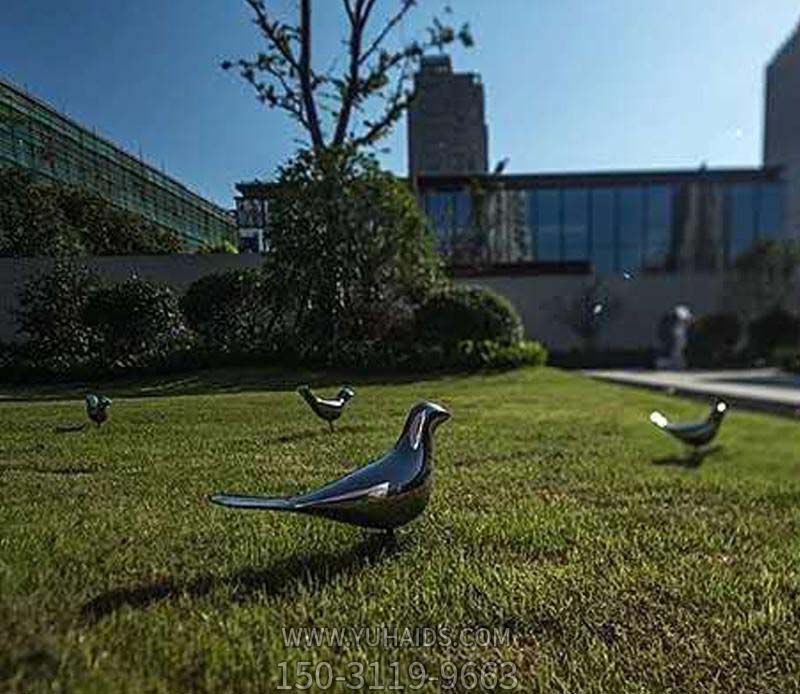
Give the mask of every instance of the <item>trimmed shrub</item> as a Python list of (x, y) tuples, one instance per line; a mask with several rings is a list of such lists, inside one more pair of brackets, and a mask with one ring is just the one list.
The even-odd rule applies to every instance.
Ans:
[(487, 340), (478, 341), (464, 340), (458, 343), (447, 345), (438, 344), (428, 345), (417, 342), (399, 343), (371, 343), (361, 342), (347, 345), (348, 359), (340, 365), (346, 367), (364, 367), (380, 371), (422, 372), (441, 371), (467, 371), (517, 368), (523, 366), (541, 366), (547, 362), (547, 351), (540, 343), (533, 341), (520, 341), (510, 346)]
[(509, 345), (485, 340), (483, 341), (466, 341), (459, 344), (457, 357), (454, 361), (456, 366), (472, 369), (511, 369), (523, 366), (543, 366), (547, 360), (547, 350), (540, 343), (533, 341), (521, 341)]
[(35, 276), (24, 284), (19, 296), (19, 307), (16, 312), (18, 332), (24, 343), (17, 351), (17, 359), (44, 372), (65, 373), (87, 364), (93, 360), (93, 345), (97, 335), (84, 321), (86, 305), (100, 284), (97, 276), (83, 266), (72, 261), (61, 259), (55, 261), (49, 271)]
[(132, 368), (153, 367), (164, 367), (185, 357), (192, 344), (192, 333), (187, 327), (180, 309), (178, 299), (170, 288), (135, 277), (124, 282), (94, 291), (84, 309), (85, 321), (97, 336), (94, 348), (96, 361), (105, 369), (116, 371)]
[(523, 336), (522, 321), (516, 309), (503, 297), (491, 290), (480, 287), (466, 287), (454, 286), (443, 291), (435, 293), (417, 309), (415, 318), (417, 338), (425, 344), (451, 346), (464, 341), (480, 342), (487, 341), (509, 346), (519, 343)]
[(711, 314), (698, 318), (692, 326), (689, 335), (686, 351), (686, 357), (690, 366), (704, 368), (728, 365), (735, 361), (736, 355), (736, 348), (741, 332), (741, 327), (738, 317), (734, 314)]
[(203, 348), (209, 353), (231, 355), (252, 353), (263, 349), (271, 324), (271, 315), (265, 295), (265, 286), (263, 273), (256, 269), (244, 269), (225, 272), (205, 276), (192, 283), (180, 303), (188, 324), (197, 334)]
[(778, 348), (796, 348), (800, 340), (800, 319), (781, 308), (777, 307), (751, 322), (748, 327), (748, 347), (753, 356), (761, 358), (770, 358)]

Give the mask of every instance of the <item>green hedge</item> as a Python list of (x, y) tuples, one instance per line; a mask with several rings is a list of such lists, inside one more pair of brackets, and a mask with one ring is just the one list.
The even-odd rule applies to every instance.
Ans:
[(189, 352), (193, 345), (193, 335), (186, 325), (177, 297), (169, 287), (136, 277), (132, 277), (124, 282), (108, 287), (99, 288), (92, 293), (85, 305), (84, 322), (95, 335), (91, 359), (103, 369), (113, 372), (134, 368), (162, 366), (173, 361), (185, 352)]
[(707, 315), (699, 317), (692, 326), (689, 335), (686, 351), (686, 357), (690, 366), (704, 368), (732, 365), (737, 361), (736, 349), (741, 333), (741, 324), (736, 314), (721, 313)]
[(519, 314), (510, 302), (492, 290), (480, 287), (468, 287), (454, 286), (442, 291), (436, 292), (420, 306), (415, 317), (417, 338), (424, 343), (452, 346), (464, 341), (487, 341), (506, 346), (517, 345), (523, 339), (523, 326)]
[(751, 322), (748, 327), (748, 347), (753, 356), (763, 358), (770, 358), (779, 349), (795, 349), (800, 342), (800, 319), (781, 308), (775, 308)]
[(226, 355), (245, 355), (259, 352), (265, 349), (272, 313), (269, 309), (263, 272), (257, 269), (244, 269), (214, 274), (203, 277), (191, 284), (187, 292), (181, 300), (181, 306), (189, 326), (196, 332), (202, 348), (209, 354)]

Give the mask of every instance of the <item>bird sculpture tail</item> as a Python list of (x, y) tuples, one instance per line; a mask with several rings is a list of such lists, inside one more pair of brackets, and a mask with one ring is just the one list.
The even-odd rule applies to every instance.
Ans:
[(219, 505), (233, 508), (248, 509), (262, 509), (290, 511), (296, 508), (292, 500), (280, 497), (269, 497), (238, 495), (222, 493), (218, 493), (210, 496), (208, 500)]

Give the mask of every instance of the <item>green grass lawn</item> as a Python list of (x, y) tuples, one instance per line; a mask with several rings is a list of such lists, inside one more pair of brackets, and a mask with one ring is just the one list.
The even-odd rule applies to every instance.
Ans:
[[(75, 433), (54, 433), (54, 427), (83, 419), (83, 406), (68, 389), (40, 390), (36, 399), (0, 403), (0, 690), (139, 691), (278, 691), (278, 685), (309, 682), (298, 674), (308, 660), (315, 688), (322, 689), (331, 674), (349, 677), (327, 691), (353, 691), (360, 662), (366, 683), (387, 688), (425, 669), (430, 678), (458, 671), (458, 692), (474, 684), (469, 673), (498, 660), (515, 673), (519, 691), (594, 692), (788, 692), (800, 689), (800, 422), (734, 410), (722, 425), (718, 450), (694, 467), (682, 463), (680, 446), (646, 421), (654, 406), (678, 418), (698, 418), (706, 409), (701, 403), (600, 383), (551, 368), (393, 384), (362, 385), (333, 436), (291, 390), (269, 390), (276, 380), (206, 376), (118, 388), (108, 425)], [(435, 493), (426, 514), (399, 532), (394, 545), (375, 533), (310, 517), (229, 510), (210, 505), (205, 495), (218, 490), (291, 493), (328, 480), (392, 446), (410, 406), (421, 397), (447, 405), (454, 417), (438, 430)], [(346, 644), (301, 647), (285, 643), (282, 628), (305, 626), (353, 629)], [(354, 640), (358, 628), (389, 636), (440, 628), (437, 644), (386, 648)], [(499, 643), (474, 643), (478, 627), (497, 630)], [(427, 683), (421, 691), (436, 691), (451, 681)]]

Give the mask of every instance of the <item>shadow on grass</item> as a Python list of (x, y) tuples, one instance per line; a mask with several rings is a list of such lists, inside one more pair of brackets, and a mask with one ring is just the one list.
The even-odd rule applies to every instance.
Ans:
[(311, 439), (320, 439), (333, 440), (339, 434), (364, 433), (375, 428), (367, 425), (350, 425), (338, 426), (331, 433), (325, 425), (321, 425), (318, 429), (307, 429), (278, 436), (264, 440), (265, 445), (273, 444), (290, 443), (303, 441), (307, 441)]
[(229, 586), (232, 591), (232, 599), (239, 604), (255, 598), (289, 595), (304, 587), (320, 588), (338, 577), (356, 573), (399, 554), (410, 541), (397, 539), (394, 534), (372, 534), (348, 550), (310, 555), (304, 554), (276, 562), (264, 568), (246, 568), (223, 577), (206, 575), (185, 583), (169, 579), (130, 588), (118, 588), (101, 594), (81, 606), (81, 616), (86, 622), (95, 623), (123, 608), (144, 609), (155, 603), (186, 595), (195, 598), (205, 596), (219, 586)]
[(88, 425), (84, 423), (82, 424), (77, 424), (61, 425), (54, 427), (54, 432), (60, 434), (69, 433), (73, 433), (83, 431)]
[(49, 468), (36, 466), (14, 465), (0, 465), (0, 474), (7, 471), (30, 473), (41, 475), (66, 476), (70, 476), (89, 475), (97, 472), (96, 468), (76, 466), (70, 466), (58, 468)]
[(343, 383), (358, 385), (391, 385), (446, 378), (457, 374), (446, 372), (419, 373), (397, 372), (371, 373), (365, 370), (335, 371), (293, 370), (287, 369), (243, 367), (233, 368), (206, 369), (162, 375), (143, 375), (136, 377), (127, 377), (99, 382), (87, 381), (41, 383), (33, 385), (25, 384), (0, 383), (0, 402), (16, 402), (50, 400), (81, 399), (90, 391), (98, 391), (110, 397), (156, 397), (186, 395), (229, 394), (262, 391), (280, 391), (295, 390), (298, 385), (306, 383), (319, 390), (340, 388)]
[(704, 461), (708, 457), (717, 453), (723, 449), (721, 445), (714, 446), (697, 450), (692, 450), (681, 456), (671, 456), (655, 459), (651, 462), (655, 465), (668, 465), (687, 468), (698, 468)]

